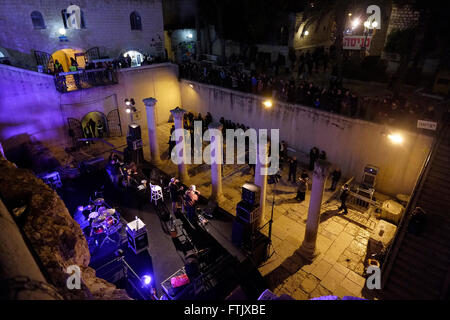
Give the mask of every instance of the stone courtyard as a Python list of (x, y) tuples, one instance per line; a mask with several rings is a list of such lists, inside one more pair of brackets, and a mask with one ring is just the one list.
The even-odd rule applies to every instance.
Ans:
[[(285, 165), (282, 169), (282, 178), (276, 186), (268, 184), (265, 223), (269, 220), (274, 199), (271, 257), (258, 268), (262, 276), (266, 278), (270, 289), (277, 294), (287, 294), (299, 300), (328, 295), (366, 297), (363, 291), (365, 284), (364, 272), (367, 246), (371, 231), (375, 228), (378, 219), (367, 213), (362, 213), (350, 208), (346, 215), (337, 212), (339, 205), (336, 194), (328, 190), (331, 182), (326, 182), (322, 205), (316, 245), (319, 254), (311, 264), (299, 254), (299, 248), (303, 241), (310, 197), (310, 191), (307, 192), (305, 200), (301, 203), (294, 199), (296, 194), (296, 185), (287, 181), (288, 169)], [(247, 164), (223, 165), (223, 193), (224, 199), (219, 206), (235, 216), (236, 205), (241, 199), (241, 188), (244, 183), (254, 183), (254, 177)], [(168, 159), (168, 145), (171, 123), (159, 125), (157, 131), (161, 161), (158, 168), (172, 176), (178, 176), (177, 166)], [(210, 165), (205, 164), (197, 165), (188, 165), (189, 184), (195, 184), (202, 195), (208, 198), (211, 194), (211, 174)], [(148, 135), (143, 133), (144, 152), (145, 158), (150, 153)], [(107, 140), (121, 149), (125, 144), (121, 137)], [(261, 230), (266, 236), (270, 230), (267, 223)], [(343, 182), (350, 177), (344, 177), (336, 190), (340, 188)], [(302, 166), (297, 169), (297, 177), (301, 174)], [(108, 146), (98, 147), (101, 153)], [(307, 171), (311, 179), (313, 173)]]
[[(318, 257), (310, 264), (297, 252), (304, 238), (309, 201), (309, 192), (307, 192), (305, 201), (301, 203), (294, 199), (296, 194), (296, 186), (291, 182), (287, 181), (288, 168), (284, 166), (281, 180), (274, 189), (273, 185), (269, 185), (267, 190), (266, 221), (270, 219), (273, 198), (274, 200), (271, 258), (259, 267), (259, 271), (268, 281), (271, 290), (278, 294), (288, 294), (297, 299), (308, 299), (325, 295), (352, 296), (363, 297), (362, 289), (365, 285), (364, 270), (364, 263), (366, 256), (366, 250), (371, 231), (375, 228), (377, 220), (368, 214), (349, 209), (348, 214), (344, 215), (337, 212), (339, 203), (335, 198), (335, 194), (328, 189), (331, 182), (327, 182), (323, 200), (317, 239)], [(241, 199), (241, 189), (243, 184), (247, 182), (254, 183), (254, 178), (248, 165), (224, 165), (223, 174), (223, 194), (225, 199), (219, 205), (235, 216), (236, 205)], [(207, 198), (211, 193), (211, 175), (210, 166), (206, 164), (188, 166), (189, 183), (196, 185), (198, 190)], [(171, 175), (177, 176), (177, 166), (168, 159), (168, 143), (171, 124), (158, 125), (158, 139), (160, 147), (162, 163), (159, 168)], [(267, 235), (269, 226), (267, 225), (260, 231)], [(299, 167), (297, 175), (302, 171)]]

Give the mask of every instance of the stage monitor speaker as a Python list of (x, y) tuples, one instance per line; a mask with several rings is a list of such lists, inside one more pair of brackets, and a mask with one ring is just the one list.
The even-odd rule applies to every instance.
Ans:
[(247, 223), (254, 223), (258, 221), (261, 215), (261, 212), (259, 204), (254, 205), (244, 200), (239, 202), (236, 206), (236, 217), (240, 218), (242, 220)]
[(247, 202), (253, 205), (259, 204), (260, 200), (260, 187), (254, 184), (248, 183), (247, 183), (242, 186), (242, 200)]
[(134, 140), (138, 140), (142, 138), (141, 135), (141, 129), (140, 125), (133, 123), (129, 125), (128, 130), (128, 137), (131, 137), (133, 141)]
[(232, 243), (237, 247), (248, 246), (250, 243), (255, 228), (255, 224), (244, 221), (238, 217), (237, 216), (233, 223), (232, 232)]

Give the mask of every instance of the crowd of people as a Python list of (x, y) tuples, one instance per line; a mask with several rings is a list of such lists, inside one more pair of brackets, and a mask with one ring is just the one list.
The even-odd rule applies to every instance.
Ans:
[(395, 99), (390, 95), (382, 97), (375, 96), (371, 97), (361, 97), (355, 92), (343, 86), (341, 79), (331, 75), (328, 86), (319, 86), (309, 81), (305, 80), (313, 70), (317, 71), (321, 68), (328, 69), (328, 58), (313, 58), (311, 54), (309, 57), (302, 58), (298, 68), (299, 80), (292, 77), (288, 80), (283, 79), (264, 73), (249, 72), (235, 67), (220, 67), (190, 62), (179, 65), (180, 77), (186, 79), (228, 88), (248, 93), (261, 95), (285, 102), (304, 105), (316, 109), (355, 118), (358, 118), (381, 123), (394, 124), (406, 126), (415, 126), (418, 119), (435, 120), (434, 108), (432, 105), (426, 106), (408, 101), (401, 98)]

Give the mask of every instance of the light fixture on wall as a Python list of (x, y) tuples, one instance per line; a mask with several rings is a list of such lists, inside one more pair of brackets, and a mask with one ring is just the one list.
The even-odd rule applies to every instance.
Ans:
[(309, 31), (307, 29), (304, 33), (305, 36), (308, 36), (309, 35)]
[(263, 100), (263, 104), (266, 108), (270, 108), (274, 105), (273, 104), (272, 100), (268, 99), (264, 101)]
[(401, 135), (397, 133), (393, 133), (388, 135), (389, 140), (394, 144), (402, 144), (404, 140), (402, 136), (403, 135)]

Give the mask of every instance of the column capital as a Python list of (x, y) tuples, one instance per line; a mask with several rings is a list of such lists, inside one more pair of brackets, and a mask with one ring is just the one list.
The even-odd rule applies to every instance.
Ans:
[(317, 160), (316, 161), (314, 167), (313, 175), (318, 178), (321, 179), (325, 179), (328, 175), (328, 171), (331, 166), (331, 163), (325, 160), (319, 159)]
[(154, 107), (157, 101), (155, 98), (151, 97), (147, 98), (146, 98), (142, 100), (144, 103), (146, 107)]
[(223, 127), (223, 124), (219, 122), (213, 122), (209, 124), (208, 127), (210, 129), (217, 129), (222, 131)]
[(171, 114), (175, 117), (173, 118), (182, 118), (186, 112), (187, 111), (177, 106), (175, 109), (170, 110)]

